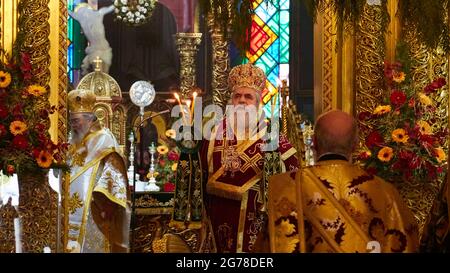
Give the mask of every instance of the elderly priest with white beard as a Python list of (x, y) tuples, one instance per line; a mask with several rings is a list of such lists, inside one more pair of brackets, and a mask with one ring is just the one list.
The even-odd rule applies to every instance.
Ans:
[(95, 94), (90, 90), (77, 89), (69, 92), (68, 97), (71, 135), (68, 161), (71, 167), (70, 190), (68, 203), (69, 221), (69, 228), (65, 243), (67, 252), (129, 252), (130, 198), (125, 163), (122, 157), (118, 152), (118, 144), (112, 133), (106, 128), (102, 128), (93, 111), (96, 99)]

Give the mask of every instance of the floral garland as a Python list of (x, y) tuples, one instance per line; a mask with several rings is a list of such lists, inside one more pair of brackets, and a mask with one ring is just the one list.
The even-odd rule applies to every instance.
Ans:
[(151, 16), (156, 6), (157, 0), (115, 0), (114, 3), (115, 8), (116, 20), (124, 23), (131, 26), (138, 26), (146, 23)]

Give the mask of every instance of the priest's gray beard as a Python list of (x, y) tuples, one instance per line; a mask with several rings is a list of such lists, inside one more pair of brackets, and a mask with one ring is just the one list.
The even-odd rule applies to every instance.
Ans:
[(86, 125), (81, 126), (79, 130), (77, 130), (71, 129), (71, 139), (70, 143), (73, 144), (80, 144), (83, 139), (87, 134), (89, 130), (89, 124), (84, 124)]

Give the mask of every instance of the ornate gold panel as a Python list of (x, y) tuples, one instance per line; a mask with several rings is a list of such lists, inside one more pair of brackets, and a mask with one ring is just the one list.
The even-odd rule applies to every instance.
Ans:
[[(428, 50), (422, 42), (418, 41), (416, 34), (408, 30), (405, 34), (405, 38), (409, 46), (410, 52), (413, 62), (413, 66), (411, 67), (412, 79), (417, 89), (416, 92), (419, 92), (433, 80), (439, 77), (444, 77), (448, 83), (450, 79), (449, 76), (449, 58), (439, 49), (432, 51)], [(402, 195), (412, 210), (419, 225), (419, 234), (421, 235), (433, 202), (437, 195), (442, 184), (443, 180), (437, 180), (433, 183), (424, 184), (419, 181), (404, 183), (406, 185), (399, 185), (400, 191)], [(425, 113), (425, 119), (431, 119), (435, 121), (431, 124), (434, 132), (438, 132), (448, 128), (448, 112), (449, 102), (448, 97), (449, 87), (447, 83), (437, 94), (432, 95), (437, 102), (436, 106), (436, 110)], [(448, 154), (448, 138), (443, 148)]]
[(34, 174), (19, 177), (19, 215), (21, 223), (22, 248), (22, 252), (43, 252), (44, 247), (49, 247), (54, 253), (57, 249), (57, 245), (58, 235), (57, 231), (58, 203), (58, 195), (50, 187), (47, 181), (47, 176), (43, 176)]
[(57, 126), (58, 130), (58, 141), (63, 142), (67, 141), (67, 89), (68, 85), (67, 68), (67, 19), (68, 15), (67, 6), (67, 0), (59, 0), (59, 17), (58, 54), (59, 58), (58, 71), (58, 107), (59, 105)]
[(322, 111), (325, 112), (331, 110), (333, 107), (333, 59), (335, 43), (335, 35), (333, 12), (331, 9), (326, 9), (323, 15), (323, 58), (322, 63), (323, 67), (322, 78)]
[[(356, 34), (355, 41), (356, 62), (355, 65), (355, 95), (356, 105), (355, 109), (356, 115), (366, 111), (371, 112), (378, 103), (381, 102), (384, 94), (383, 81), (383, 63), (385, 56), (385, 38), (382, 29), (382, 10), (380, 6), (373, 6), (365, 5), (363, 15)], [(362, 121), (362, 126), (372, 127), (371, 121)], [(365, 135), (361, 132), (360, 137), (361, 145), (364, 143)]]
[(181, 82), (180, 85), (181, 93), (184, 98), (187, 98), (189, 92), (192, 87), (196, 86), (196, 64), (195, 59), (199, 46), (201, 42), (202, 33), (178, 33), (174, 35), (178, 51), (180, 55), (180, 78)]

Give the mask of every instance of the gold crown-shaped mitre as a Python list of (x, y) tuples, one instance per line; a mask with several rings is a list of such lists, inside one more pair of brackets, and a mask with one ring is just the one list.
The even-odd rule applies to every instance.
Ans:
[(261, 92), (265, 87), (266, 77), (262, 69), (249, 63), (248, 64), (244, 64), (236, 66), (232, 69), (229, 75), (228, 80), (228, 84), (230, 91), (234, 91), (235, 88), (242, 87), (247, 87), (255, 89), (257, 92)]
[(76, 89), (68, 93), (69, 112), (74, 113), (92, 113), (94, 110), (95, 103), (96, 101), (96, 97), (93, 91), (85, 89)]

